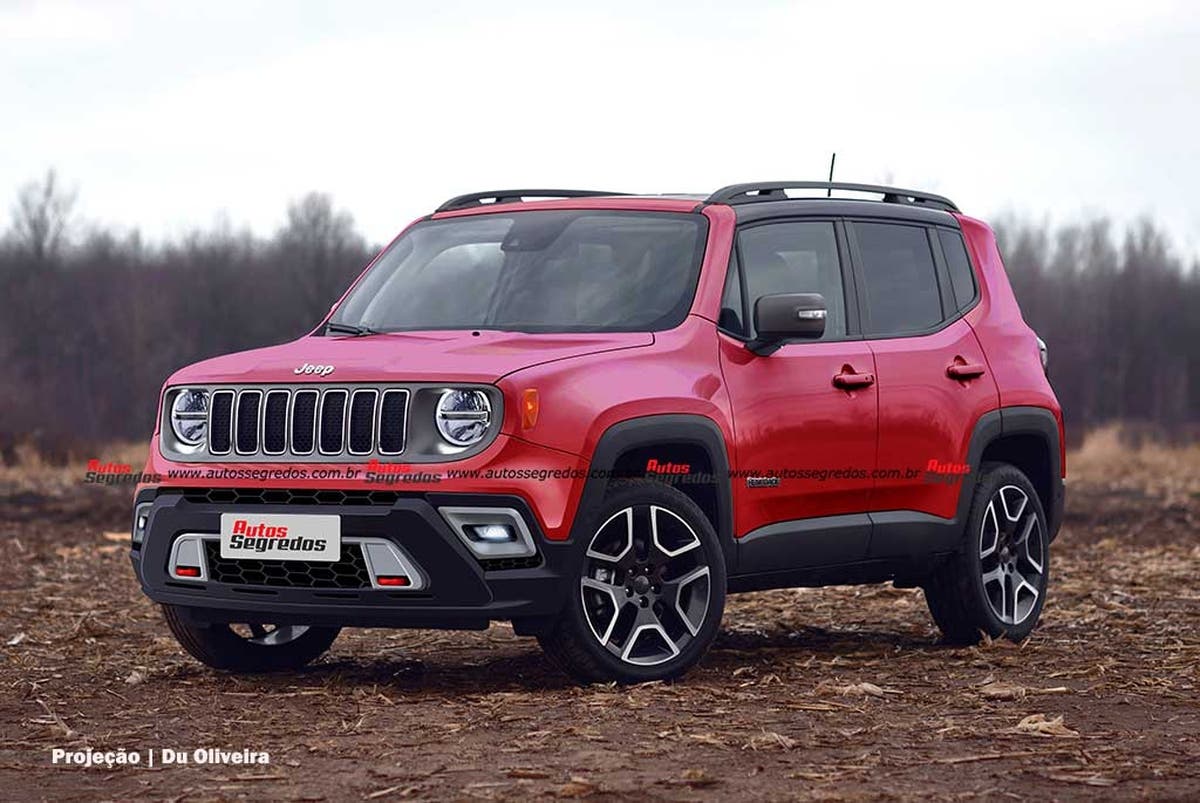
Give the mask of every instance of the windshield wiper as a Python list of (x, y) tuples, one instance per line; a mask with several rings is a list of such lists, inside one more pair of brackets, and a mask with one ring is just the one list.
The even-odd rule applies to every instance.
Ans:
[(365, 326), (332, 321), (326, 324), (326, 333), (336, 332), (337, 333), (348, 334), (355, 337), (382, 333), (367, 326)]

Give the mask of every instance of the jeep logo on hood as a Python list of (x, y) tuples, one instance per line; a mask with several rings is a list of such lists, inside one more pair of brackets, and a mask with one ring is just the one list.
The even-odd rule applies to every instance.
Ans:
[(332, 373), (336, 368), (332, 365), (316, 365), (305, 362), (304, 364), (296, 368), (293, 373), (297, 375), (316, 375), (324, 377)]

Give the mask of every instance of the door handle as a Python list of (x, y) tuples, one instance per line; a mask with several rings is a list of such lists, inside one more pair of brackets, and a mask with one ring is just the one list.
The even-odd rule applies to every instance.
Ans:
[(961, 381), (966, 381), (980, 377), (985, 373), (985, 365), (978, 363), (966, 363), (960, 358), (946, 368), (946, 373), (949, 378)]
[(844, 369), (833, 377), (833, 383), (835, 387), (845, 390), (849, 390), (866, 387), (874, 384), (875, 378), (873, 374), (869, 373), (858, 373)]

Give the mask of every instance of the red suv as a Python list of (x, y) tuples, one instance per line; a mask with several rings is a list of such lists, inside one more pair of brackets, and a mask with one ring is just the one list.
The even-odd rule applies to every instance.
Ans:
[[(165, 385), (147, 473), (157, 477), (136, 494), (131, 557), (145, 594), (163, 605), (169, 627), (186, 650), (208, 666), (244, 672), (298, 667), (325, 652), (343, 626), (481, 629), (505, 619), (579, 679), (633, 682), (676, 677), (700, 660), (719, 628), (727, 592), (884, 581), (923, 588), (934, 618), (948, 641), (1027, 637), (1039, 617), (1047, 589), (1050, 544), (1062, 519), (1065, 465), (1061, 411), (1045, 374), (1045, 348), (1020, 316), (991, 230), (938, 195), (896, 188), (817, 182), (772, 182), (729, 186), (707, 196), (640, 196), (565, 190), (517, 190), (457, 196), (409, 227), (378, 256), (314, 332), (291, 343), (206, 360), (176, 372)], [(855, 199), (788, 195), (812, 190), (854, 193)]]

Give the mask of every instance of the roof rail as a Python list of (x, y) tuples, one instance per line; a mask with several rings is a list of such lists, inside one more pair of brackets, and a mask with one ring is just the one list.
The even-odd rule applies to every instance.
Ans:
[(483, 205), (485, 203), (494, 204), (520, 202), (525, 198), (573, 198), (615, 196), (625, 195), (628, 193), (622, 193), (588, 190), (556, 189), (512, 189), (472, 193), (453, 197), (439, 206), (435, 211), (437, 213)]
[(705, 204), (727, 204), (732, 205), (774, 200), (789, 200), (782, 190), (791, 189), (809, 189), (840, 190), (883, 194), (882, 202), (889, 203), (914, 204), (931, 206), (953, 212), (959, 212), (958, 207), (949, 199), (939, 195), (925, 192), (878, 185), (816, 181), (776, 181), (735, 184), (718, 189), (706, 199)]

